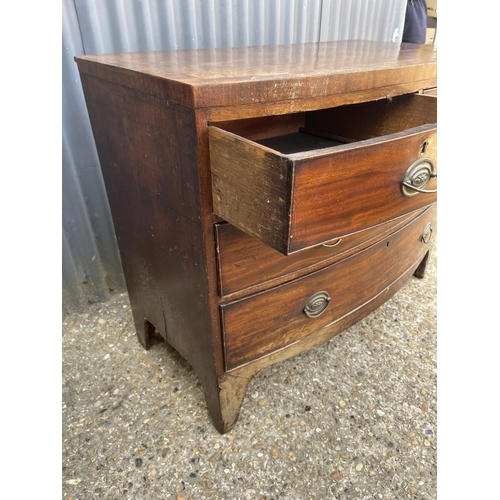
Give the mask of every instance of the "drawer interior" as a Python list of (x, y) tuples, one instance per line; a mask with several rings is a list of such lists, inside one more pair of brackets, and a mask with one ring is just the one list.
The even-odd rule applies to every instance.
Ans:
[(437, 99), (432, 96), (409, 94), (387, 99), (287, 115), (263, 117), (214, 123), (217, 127), (272, 149), (282, 154), (292, 154), (333, 147), (396, 133), (408, 129), (437, 122)]

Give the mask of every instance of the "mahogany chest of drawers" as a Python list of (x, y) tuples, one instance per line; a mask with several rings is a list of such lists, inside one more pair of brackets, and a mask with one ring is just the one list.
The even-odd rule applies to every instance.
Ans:
[(436, 89), (436, 52), (432, 46), (358, 41), (344, 41), (293, 45), (115, 54), (76, 57), (78, 64), (113, 219), (139, 342), (147, 349), (155, 330), (185, 358), (198, 374), (215, 427), (223, 434), (235, 425), (249, 381), (259, 370), (321, 343), (355, 323), (389, 299), (413, 275), (422, 277), (430, 247), (436, 233), (437, 99), (429, 90)]

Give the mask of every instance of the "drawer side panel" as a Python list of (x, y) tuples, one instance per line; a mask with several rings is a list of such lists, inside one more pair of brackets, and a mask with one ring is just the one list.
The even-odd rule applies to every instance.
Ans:
[(273, 247), (284, 251), (286, 247), (286, 236), (288, 232), (290, 190), (288, 188), (290, 174), (287, 161), (274, 151), (215, 127), (209, 127), (210, 156), (214, 212), (218, 216), (240, 228), (248, 234), (256, 237)]

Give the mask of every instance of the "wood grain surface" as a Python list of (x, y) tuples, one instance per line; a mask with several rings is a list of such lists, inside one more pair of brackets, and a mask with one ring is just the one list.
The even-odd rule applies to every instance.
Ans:
[(213, 199), (214, 213), (225, 220), (233, 223), (239, 228), (274, 248), (286, 253), (288, 228), (290, 188), (292, 171), (287, 160), (272, 150), (253, 142), (211, 126), (209, 130)]
[(216, 236), (218, 267), (219, 295), (226, 301), (233, 300), (255, 292), (264, 290), (284, 282), (301, 276), (346, 257), (375, 243), (408, 222), (425, 209), (420, 210), (348, 236), (340, 240), (333, 240), (330, 247), (319, 245), (309, 249), (286, 256), (268, 246), (257, 239), (250, 236), (228, 223), (216, 224)]
[[(407, 168), (422, 157), (422, 145), (426, 142), (425, 156), (437, 167), (437, 111), (435, 98), (421, 95), (409, 95), (379, 102), (373, 102), (305, 113), (298, 118), (292, 115), (292, 122), (310, 133), (300, 135), (300, 139), (283, 125), (283, 120), (243, 120), (241, 124), (230, 125), (231, 130), (247, 134), (252, 138), (261, 137), (258, 142), (214, 126), (209, 127), (210, 157), (212, 176), (214, 213), (235, 226), (285, 255), (363, 230), (429, 205), (436, 200), (436, 194), (421, 194), (411, 197), (404, 196), (401, 191), (402, 181)], [(286, 135), (270, 137), (270, 131), (277, 128)], [(345, 145), (326, 137), (345, 138)], [(427, 189), (436, 189), (437, 181), (432, 179)], [(303, 118), (305, 127), (299, 126)]]
[[(414, 272), (422, 277), (429, 248), (419, 238), (420, 226), (434, 216), (435, 206), (421, 214), (437, 197), (430, 195), (402, 199), (399, 188), (402, 175), (427, 140), (426, 155), (436, 161), (436, 126), (428, 123), (435, 110), (436, 99), (428, 95), (400, 97), (403, 93), (435, 94), (438, 55), (432, 46), (361, 41), (340, 41), (289, 45), (76, 56), (100, 160), (139, 341), (147, 349), (153, 332), (158, 332), (196, 369), (211, 417), (219, 433), (228, 432), (235, 424), (251, 377), (261, 369), (318, 344), (356, 322), (392, 296)], [(314, 321), (302, 314), (303, 302), (320, 287), (328, 290), (335, 305)], [(324, 148), (332, 136), (345, 134), (355, 142)], [(343, 238), (339, 245), (330, 249), (317, 245)], [(346, 113), (349, 104), (367, 103)], [(234, 223), (246, 233), (235, 229), (224, 221)], [(310, 137), (293, 135), (302, 130)]]
[(437, 54), (433, 47), (425, 45), (353, 40), (343, 41), (267, 46), (147, 52), (80, 56), (76, 58), (80, 71), (190, 107), (219, 107), (269, 104), (289, 100), (301, 100), (397, 85), (410, 85), (408, 92), (421, 90), (423, 80), (428, 87), (433, 79), (435, 87)]
[[(437, 137), (436, 126), (426, 125), (380, 139), (373, 139), (340, 147), (331, 153), (294, 161), (294, 186), (288, 252), (291, 253), (375, 225), (433, 203), (438, 198), (436, 193), (405, 197), (401, 191), (401, 185), (405, 172), (415, 161), (421, 158), (420, 151), (423, 143), (428, 142), (426, 155), (437, 168)], [(437, 180), (432, 178), (426, 189), (437, 189)]]
[[(312, 332), (337, 321), (371, 300), (410, 269), (415, 270), (429, 247), (421, 238), (425, 226), (429, 223), (436, 224), (436, 210), (434, 205), (432, 210), (426, 211), (411, 222), (378, 243), (343, 260), (321, 270), (254, 296), (221, 306), (227, 370), (230, 370), (290, 345)], [(311, 318), (304, 314), (303, 309), (306, 302), (313, 294), (325, 290), (332, 299), (322, 316)]]
[[(334, 336), (342, 332), (356, 323), (378, 308), (397, 293), (408, 281), (415, 270), (411, 268), (370, 300), (337, 321), (317, 330), (305, 334), (299, 340), (254, 361), (237, 367), (222, 374), (220, 378), (220, 395), (224, 403), (226, 433), (233, 428), (237, 421), (241, 407), (244, 401), (248, 385), (254, 376), (264, 368), (291, 358), (303, 352), (326, 342)], [(425, 267), (425, 261), (422, 265), (418, 264), (418, 268)], [(425, 253), (424, 261), (429, 254)]]
[(219, 398), (218, 376), (223, 370), (218, 305), (215, 299), (216, 293), (210, 293), (211, 283), (215, 291), (216, 273), (212, 214), (210, 208), (211, 185), (207, 170), (198, 167), (208, 161), (206, 115), (197, 116), (193, 110), (174, 105), (167, 105), (158, 98), (84, 74), (82, 80), (110, 206), (138, 337), (143, 346), (149, 348), (149, 336), (156, 331), (188, 361), (198, 374), (215, 425), (219, 430), (224, 427)]

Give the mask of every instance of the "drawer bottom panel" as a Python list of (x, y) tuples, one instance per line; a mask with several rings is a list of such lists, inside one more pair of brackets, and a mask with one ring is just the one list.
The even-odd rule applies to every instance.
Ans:
[[(368, 302), (412, 267), (416, 268), (427, 251), (436, 234), (436, 207), (434, 205), (405, 226), (379, 242), (341, 261), (301, 278), (247, 298), (229, 303), (220, 306), (224, 339), (226, 369), (230, 370), (290, 345), (313, 332), (339, 320)], [(433, 228), (430, 234), (426, 231), (429, 222)]]

